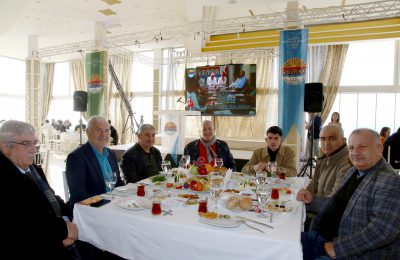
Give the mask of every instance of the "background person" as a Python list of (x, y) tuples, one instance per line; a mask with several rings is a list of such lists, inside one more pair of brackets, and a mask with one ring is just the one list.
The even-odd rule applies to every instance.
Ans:
[(184, 155), (190, 155), (190, 163), (197, 161), (200, 157), (204, 158), (204, 163), (214, 165), (214, 160), (217, 156), (223, 159), (223, 166), (234, 171), (236, 170), (236, 165), (227, 143), (221, 140), (215, 138), (215, 131), (214, 124), (209, 120), (203, 120), (202, 125), (201, 135), (200, 139), (195, 140), (187, 144), (184, 149)]
[[(400, 169), (400, 127), (399, 127), (396, 132), (387, 138), (384, 144), (384, 148), (383, 155), (385, 159), (389, 162), (394, 169)], [(390, 148), (390, 163), (389, 160), (389, 155), (388, 157), (389, 150), (389, 146)]]
[(342, 128), (342, 126), (340, 122), (340, 114), (337, 112), (333, 112), (331, 116), (331, 122), (327, 123), (330, 125), (335, 125), (339, 127), (340, 128)]
[(266, 148), (261, 148), (256, 150), (247, 164), (242, 168), (242, 172), (255, 175), (256, 171), (268, 171), (268, 161), (275, 161), (278, 167), (285, 172), (285, 176), (290, 177), (296, 176), (296, 172), (295, 155), (294, 151), (288, 147), (282, 146), (282, 131), (280, 127), (276, 126), (272, 126), (267, 130), (265, 140), (267, 144)]
[(91, 116), (88, 121), (88, 126), (86, 132), (88, 139), (88, 141), (68, 155), (66, 162), (66, 174), (70, 195), (70, 201), (68, 202), (73, 208), (73, 204), (96, 195), (102, 194), (108, 192), (108, 187), (106, 187), (105, 180), (107, 178), (106, 173), (111, 172), (117, 172), (117, 180), (116, 187), (125, 185), (121, 178), (116, 156), (114, 151), (105, 147), (109, 144), (110, 132), (110, 128), (106, 119), (101, 116)]
[(34, 128), (29, 124), (19, 121), (10, 120), (4, 122), (0, 128), (0, 156), (1, 174), (3, 183), (2, 192), (5, 198), (2, 203), (2, 220), (5, 224), (1, 231), (4, 236), (2, 243), (3, 253), (8, 250), (13, 259), (72, 259), (67, 247), (71, 246), (77, 239), (78, 233), (76, 225), (69, 221), (73, 219), (70, 210), (60, 198), (56, 195), (49, 185), (41, 168), (32, 164), (35, 157), (37, 141)]
[(162, 158), (160, 151), (154, 146), (155, 140), (155, 136), (156, 132), (154, 127), (149, 124), (144, 124), (139, 127), (137, 135), (138, 141), (135, 145), (127, 150), (122, 157), (121, 166), (124, 175), (124, 179), (126, 183), (133, 183), (147, 178), (158, 174), (162, 170), (161, 166)]
[(111, 120), (108, 120), (109, 126), (110, 124), (110, 129), (111, 145), (118, 145), (119, 137), (118, 138), (118, 133), (115, 127), (111, 125)]
[(384, 143), (388, 137), (389, 137), (391, 133), (391, 129), (388, 127), (382, 127), (381, 131), (380, 132), (380, 140), (381, 144), (385, 144)]
[[(319, 143), (319, 135), (321, 130), (322, 124), (322, 118), (317, 114), (319, 113), (309, 113), (309, 120), (308, 124), (306, 121), (306, 124), (305, 128), (309, 131), (307, 131), (306, 152), (307, 158), (316, 157), (318, 158), (320, 154)], [(310, 153), (311, 139), (313, 139), (313, 154), (311, 155)]]
[(303, 249), (303, 259), (327, 259), (331, 258), (344, 259), (400, 259), (400, 188), (400, 177), (382, 157), (383, 146), (380, 142), (378, 133), (369, 129), (355, 129), (349, 137), (349, 157), (354, 167), (350, 169), (339, 189), (324, 205), (318, 214), (312, 231), (302, 233), (301, 238)]

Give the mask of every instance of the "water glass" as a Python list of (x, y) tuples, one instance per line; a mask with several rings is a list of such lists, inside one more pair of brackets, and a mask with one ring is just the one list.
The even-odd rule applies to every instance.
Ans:
[(260, 214), (257, 216), (265, 218), (264, 210), (270, 198), (271, 193), (271, 189), (268, 185), (264, 185), (262, 186), (258, 186), (256, 191), (257, 195), (258, 205), (259, 203)]
[(258, 171), (257, 173), (256, 171), (256, 182), (258, 186), (260, 186), (264, 185), (267, 181), (267, 173), (262, 171)]
[(166, 176), (167, 176), (169, 171), (171, 168), (171, 162), (167, 160), (163, 160), (161, 164), (163, 172), (165, 175)]
[(218, 168), (219, 168), (220, 171), (223, 165), (223, 159), (218, 157), (217, 156), (214, 160), (214, 166)]
[(277, 170), (277, 163), (275, 161), (272, 161), (268, 162), (268, 167), (269, 171), (273, 173), (274, 174), (276, 174)]
[(116, 172), (106, 172), (105, 175), (105, 182), (108, 188), (109, 188), (110, 194), (110, 200), (112, 200), (112, 193), (117, 181), (117, 176)]

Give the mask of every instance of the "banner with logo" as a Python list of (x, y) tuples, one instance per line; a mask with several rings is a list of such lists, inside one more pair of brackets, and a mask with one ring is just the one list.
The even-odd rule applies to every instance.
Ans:
[(303, 136), (304, 132), (304, 100), (304, 87), (306, 74), (307, 64), (308, 34), (308, 29), (298, 29), (294, 30), (280, 31), (279, 67), (280, 71), (279, 80), (279, 107), (278, 114), (279, 124), (283, 131), (283, 136), (285, 139), (292, 138), (291, 135)]
[(100, 51), (86, 54), (85, 62), (86, 64), (86, 71), (88, 99), (87, 113), (88, 117), (95, 115), (100, 115), (104, 116), (104, 87), (107, 83), (108, 67), (108, 56), (106, 51)]
[(162, 148), (163, 152), (171, 154), (176, 164), (177, 164), (177, 154), (183, 154), (184, 147), (185, 143), (185, 111), (166, 111), (162, 118), (161, 125), (162, 141), (161, 139)]

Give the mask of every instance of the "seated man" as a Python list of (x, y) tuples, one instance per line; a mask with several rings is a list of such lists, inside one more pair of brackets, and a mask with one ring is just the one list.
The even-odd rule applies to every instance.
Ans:
[(200, 159), (206, 164), (210, 164), (214, 167), (214, 158), (218, 157), (223, 159), (223, 166), (234, 171), (236, 170), (236, 165), (227, 143), (221, 140), (215, 138), (215, 131), (214, 124), (209, 120), (204, 120), (202, 124), (201, 138), (197, 140), (191, 142), (186, 145), (184, 149), (184, 155), (190, 155), (190, 163), (191, 163)]
[[(349, 171), (338, 190), (329, 198), (319, 212), (316, 218), (313, 231), (303, 232), (301, 238), (303, 249), (303, 259), (328, 259), (332, 258), (343, 259), (400, 259), (400, 177), (382, 157), (383, 147), (378, 133), (369, 129), (357, 129), (350, 134), (349, 141), (349, 158), (354, 166)], [(309, 202), (313, 201), (311, 196)]]
[[(3, 253), (7, 252), (12, 254), (12, 259), (72, 259), (71, 255), (67, 248), (76, 241), (78, 234), (78, 229), (72, 221), (72, 213), (63, 201), (54, 192), (49, 185), (42, 169), (32, 164), (35, 156), (37, 140), (35, 136), (35, 129), (29, 124), (21, 121), (9, 120), (1, 124), (0, 131), (0, 156), (1, 174), (3, 183), (2, 194), (7, 197), (2, 201), (2, 220), (5, 224), (2, 229), (2, 233), (5, 237), (2, 243)], [(11, 250), (17, 247), (17, 250)]]
[(351, 166), (348, 156), (348, 150), (345, 137), (344, 137), (342, 129), (334, 125), (328, 125), (323, 127), (320, 133), (321, 150), (325, 154), (318, 159), (313, 177), (306, 189), (301, 189), (297, 195), (297, 199), (308, 203), (311, 197), (313, 197), (313, 201), (312, 205), (307, 205), (307, 211), (316, 212), (319, 207), (319, 198), (331, 197), (338, 189)]
[(110, 127), (106, 119), (101, 116), (92, 116), (88, 121), (88, 125), (86, 133), (89, 141), (75, 150), (68, 155), (66, 162), (66, 176), (70, 194), (70, 199), (69, 203), (73, 208), (73, 204), (93, 196), (105, 193), (109, 190), (105, 183), (105, 179), (109, 176), (105, 175), (110, 172), (117, 172), (117, 180), (116, 187), (125, 185), (121, 178), (116, 156), (114, 151), (106, 148), (110, 137)]
[(251, 158), (247, 164), (242, 167), (242, 172), (255, 175), (256, 171), (268, 171), (268, 162), (275, 161), (282, 172), (284, 172), (286, 177), (292, 177), (296, 176), (295, 154), (292, 149), (288, 147), (282, 146), (282, 131), (280, 127), (276, 126), (271, 126), (267, 131), (265, 140), (267, 144), (267, 147), (258, 149), (254, 152)]
[(162, 170), (161, 165), (162, 159), (160, 151), (155, 147), (153, 146), (155, 142), (155, 136), (156, 132), (154, 127), (149, 124), (144, 124), (139, 127), (137, 135), (138, 141), (135, 145), (127, 150), (122, 157), (121, 166), (124, 175), (124, 179), (126, 183), (133, 183), (147, 178), (158, 174)]

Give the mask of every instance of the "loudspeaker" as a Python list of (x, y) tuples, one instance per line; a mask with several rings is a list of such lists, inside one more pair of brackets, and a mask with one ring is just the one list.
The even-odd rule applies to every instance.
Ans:
[(75, 91), (73, 97), (73, 110), (76, 111), (81, 112), (85, 112), (87, 109), (87, 92), (83, 91)]
[(323, 97), (323, 84), (321, 83), (306, 83), (305, 85), (304, 98), (304, 111), (307, 112), (321, 112), (324, 98)]

